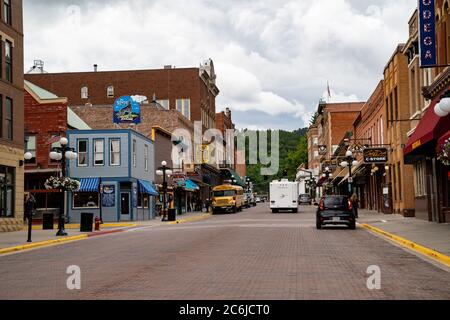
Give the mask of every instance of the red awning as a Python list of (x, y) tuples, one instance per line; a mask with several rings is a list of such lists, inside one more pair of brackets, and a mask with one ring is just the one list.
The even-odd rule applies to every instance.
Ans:
[(444, 134), (438, 141), (438, 145), (443, 145), (447, 139), (450, 139), (450, 130)]
[(408, 155), (418, 148), (433, 140), (437, 140), (449, 130), (450, 130), (450, 114), (445, 117), (440, 117), (435, 114), (434, 109), (440, 98), (436, 98), (431, 104), (427, 110), (412, 136), (410, 138), (404, 149), (404, 155)]
[(328, 179), (325, 177), (321, 177), (317, 184), (317, 187), (322, 187), (324, 182)]

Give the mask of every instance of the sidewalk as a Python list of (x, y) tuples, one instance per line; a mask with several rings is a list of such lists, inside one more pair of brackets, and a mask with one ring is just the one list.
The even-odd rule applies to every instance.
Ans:
[[(53, 230), (42, 230), (42, 228), (38, 226), (33, 226), (32, 237), (32, 247), (41, 247), (63, 242), (75, 241), (85, 239), (91, 237), (120, 232), (131, 229), (154, 226), (169, 225), (200, 220), (210, 216), (206, 213), (195, 212), (193, 213), (187, 213), (177, 217), (177, 222), (162, 222), (160, 217), (153, 220), (143, 221), (137, 221), (114, 223), (106, 223), (102, 225), (100, 231), (89, 233), (83, 233), (79, 231), (79, 225), (66, 225), (66, 231), (69, 237), (56, 237), (57, 227)], [(27, 227), (20, 231), (14, 232), (0, 233), (0, 255), (11, 248), (15, 248), (14, 251), (20, 251), (26, 249), (31, 244), (26, 242), (28, 233)]]
[(404, 218), (403, 216), (395, 214), (393, 215), (387, 215), (376, 212), (365, 210), (360, 210), (358, 222), (361, 224), (366, 224), (410, 241), (448, 256), (450, 256), (450, 224), (440, 224), (417, 219), (415, 218)]

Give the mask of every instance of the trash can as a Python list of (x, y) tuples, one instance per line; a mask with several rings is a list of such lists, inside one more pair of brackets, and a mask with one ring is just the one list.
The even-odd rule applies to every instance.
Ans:
[(172, 222), (176, 221), (176, 209), (169, 209), (168, 212), (168, 220)]
[(54, 218), (53, 214), (43, 214), (43, 230), (53, 230), (54, 228)]
[(93, 232), (94, 213), (81, 213), (80, 230), (80, 232)]

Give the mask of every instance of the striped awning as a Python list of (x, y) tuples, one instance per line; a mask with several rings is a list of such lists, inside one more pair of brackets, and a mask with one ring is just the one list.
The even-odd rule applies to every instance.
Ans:
[(100, 179), (98, 178), (84, 178), (80, 179), (80, 187), (79, 192), (97, 192), (99, 191)]
[(147, 181), (141, 180), (139, 180), (139, 187), (140, 191), (142, 194), (146, 194), (154, 196), (158, 196), (159, 194), (155, 189), (151, 183)]

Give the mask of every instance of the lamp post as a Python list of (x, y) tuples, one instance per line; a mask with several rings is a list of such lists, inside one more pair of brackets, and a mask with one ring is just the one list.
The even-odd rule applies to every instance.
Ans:
[[(52, 148), (52, 152), (50, 152), (50, 159), (57, 161), (61, 161), (61, 172), (62, 178), (66, 178), (66, 161), (74, 160), (78, 158), (78, 156), (74, 148), (68, 147), (68, 139), (63, 136), (60, 140), (60, 147), (56, 147)], [(59, 212), (58, 227), (58, 231), (56, 236), (65, 236), (69, 235), (65, 231), (64, 221), (65, 213), (65, 198), (61, 203), (61, 207)], [(64, 197), (65, 195), (65, 189), (64, 191)]]
[(168, 182), (167, 184), (166, 176), (169, 176), (173, 174), (173, 172), (171, 168), (167, 166), (167, 162), (166, 161), (162, 161), (161, 165), (156, 172), (157, 175), (163, 177), (163, 216), (162, 221), (168, 221), (167, 216), (167, 208), (166, 204), (167, 194)]
[[(331, 168), (330, 167), (326, 167), (324, 170), (324, 172), (322, 176), (323, 178), (327, 178), (326, 179), (327, 184), (332, 176), (333, 176), (331, 172), (332, 172)], [(326, 189), (325, 192), (326, 194)]]
[(358, 161), (353, 157), (353, 153), (349, 150), (348, 150), (344, 159), (345, 160), (340, 163), (341, 167), (344, 168), (348, 167), (349, 169), (349, 184), (348, 182), (349, 187), (349, 191), (350, 197), (353, 193), (353, 182), (352, 171), (352, 167), (358, 165)]
[(441, 97), (440, 95), (440, 99), (439, 103), (437, 103), (434, 110), (437, 116), (438, 115), (440, 117), (446, 117), (449, 113), (450, 115), (450, 90), (447, 90)]
[[(30, 212), (29, 210), (28, 203), (29, 199), (27, 199), (27, 203), (25, 204), (27, 208), (26, 208), (28, 211), (28, 218), (27, 216), (28, 222), (28, 235), (27, 242), (30, 243), (32, 242), (32, 226), (33, 212)], [(24, 157), (25, 161), (29, 161), (33, 158), (33, 154), (30, 152), (26, 152), (24, 155)], [(28, 141), (26, 139), (26, 145)], [(31, 195), (30, 193), (29, 198)]]

